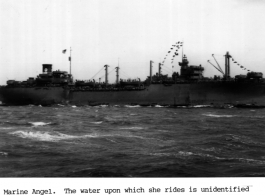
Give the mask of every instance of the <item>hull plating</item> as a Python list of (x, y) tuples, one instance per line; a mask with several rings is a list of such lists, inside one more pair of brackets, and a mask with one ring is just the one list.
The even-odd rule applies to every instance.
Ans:
[(105, 90), (97, 91), (71, 91), (60, 87), (40, 88), (1, 88), (0, 93), (2, 96), (2, 101), (7, 104), (40, 104), (44, 105), (60, 103), (68, 103), (80, 105), (107, 104), (115, 105), (128, 104), (168, 104), (172, 105), (177, 104), (223, 104), (227, 103), (234, 104), (244, 104), (253, 103), (261, 105), (265, 105), (265, 83), (247, 83), (225, 82), (210, 82), (208, 83), (173, 84), (170, 86), (166, 86), (162, 84), (153, 84), (149, 86), (144, 90), (136, 91), (103, 91)]
[(42, 88), (24, 88), (20, 87), (22, 88), (1, 88), (0, 91), (1, 96), (3, 104), (4, 103), (14, 105), (34, 104), (51, 105), (49, 104), (61, 103), (65, 102), (65, 101), (67, 97), (67, 91), (60, 87)]

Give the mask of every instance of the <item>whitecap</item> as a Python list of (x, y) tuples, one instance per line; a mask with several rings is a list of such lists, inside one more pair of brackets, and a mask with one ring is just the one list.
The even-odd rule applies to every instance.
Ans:
[(190, 107), (197, 108), (202, 108), (213, 107), (210, 105), (195, 105)]
[(104, 121), (99, 121), (95, 122), (91, 122), (89, 123), (96, 124), (100, 124)]
[(108, 107), (108, 105), (100, 105), (99, 107), (106, 108), (104, 107)]
[(189, 152), (179, 151), (178, 154), (182, 155), (183, 156), (190, 156), (195, 154), (191, 152)]
[(79, 136), (69, 135), (57, 132), (52, 132), (34, 131), (16, 131), (9, 134), (14, 135), (15, 135), (19, 137), (24, 138), (31, 139), (39, 141), (56, 141), (72, 139), (81, 139), (85, 137), (96, 137), (92, 135), (83, 135)]
[(28, 122), (34, 126), (43, 126), (51, 124), (51, 122), (46, 123), (44, 122)]
[(6, 130), (9, 129), (14, 129), (14, 127), (0, 127), (0, 129)]
[(6, 152), (0, 152), (0, 155), (7, 156), (9, 154)]
[(161, 156), (171, 156), (173, 154), (167, 153), (151, 153), (148, 155)]
[(138, 105), (125, 105), (125, 107), (131, 108), (140, 107), (142, 106)]
[(141, 127), (121, 127), (123, 128), (119, 128), (122, 129), (135, 130), (140, 130), (145, 128)]
[(220, 118), (223, 117), (229, 118), (230, 117), (235, 117), (238, 115), (224, 115), (210, 114), (201, 114), (205, 116)]
[(161, 108), (165, 107), (169, 107), (167, 106), (155, 105), (155, 107)]

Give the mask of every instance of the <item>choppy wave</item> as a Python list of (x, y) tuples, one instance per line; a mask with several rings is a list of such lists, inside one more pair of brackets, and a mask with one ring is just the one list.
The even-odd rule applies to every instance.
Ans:
[(227, 135), (223, 135), (227, 141), (231, 141), (238, 142), (244, 144), (258, 146), (264, 146), (264, 144), (260, 142), (254, 140), (246, 136), (231, 134), (225, 134)]
[[(38, 105), (31, 108), (27, 106), (19, 107), (2, 107), (2, 113), (0, 117), (0, 154), (1, 164), (6, 165), (5, 176), (27, 176), (31, 177), (44, 176), (70, 176), (71, 170), (81, 170), (88, 167), (95, 167), (100, 178), (105, 171), (110, 171), (108, 177), (112, 177), (117, 173), (127, 173), (135, 177), (168, 177), (189, 176), (220, 177), (255, 176), (262, 176), (262, 167), (265, 166), (264, 143), (264, 127), (265, 109), (257, 109), (255, 113), (247, 109), (241, 109), (199, 108), (189, 109), (190, 107), (176, 109), (168, 108), (149, 108), (129, 105), (133, 108), (125, 108), (122, 104), (120, 107), (96, 108), (89, 106), (78, 106), (74, 108), (70, 105), (40, 108)], [(82, 176), (87, 177), (92, 175), (87, 170)], [(22, 166), (15, 166), (17, 159)], [(41, 159), (41, 161), (32, 161), (32, 159)], [(18, 160), (23, 156), (23, 162)], [(113, 159), (119, 163), (113, 164)], [(120, 164), (127, 164), (121, 168)], [(217, 169), (214, 167), (222, 167)]]
[(197, 153), (186, 151), (179, 151), (179, 152), (175, 154), (171, 153), (150, 153), (150, 155), (159, 156), (166, 156), (168, 157), (173, 156), (177, 157), (181, 156), (186, 158), (187, 157), (198, 157), (203, 159), (207, 158), (215, 160), (228, 161), (238, 161), (249, 164), (259, 164), (257, 165), (263, 164), (261, 165), (265, 164), (265, 161), (261, 160), (252, 159), (248, 158), (232, 158), (220, 157), (208, 154), (201, 153)]
[(146, 139), (154, 139), (152, 138), (148, 138), (141, 136), (139, 136), (131, 134), (102, 134), (98, 135), (100, 134), (95, 134), (94, 137), (97, 138), (103, 138), (103, 137), (107, 139), (109, 139), (109, 137), (115, 137), (113, 138), (117, 137), (118, 139), (118, 137), (127, 138), (131, 138)]
[(257, 118), (258, 119), (265, 118), (265, 116), (249, 116), (249, 118)]

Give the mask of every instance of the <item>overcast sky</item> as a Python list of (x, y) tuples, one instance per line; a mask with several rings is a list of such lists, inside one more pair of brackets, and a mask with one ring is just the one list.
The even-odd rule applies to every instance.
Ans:
[[(184, 41), (184, 52), (187, 56), (191, 65), (201, 65), (205, 67), (204, 76), (221, 75), (206, 60), (214, 61), (211, 54), (215, 54), (217, 60), (224, 69), (224, 55), (228, 50), (237, 62), (248, 69), (265, 73), (265, 1), (261, 0), (19, 0), (0, 0), (0, 52), (0, 85), (5, 84), (7, 79), (25, 80), (29, 77), (34, 77), (42, 71), (42, 64), (48, 63), (53, 65), (53, 70), (59, 69), (69, 71), (69, 63), (68, 59), (70, 47), (72, 47), (72, 71), (74, 78), (87, 80), (93, 77), (106, 63), (110, 66), (109, 71), (113, 70), (119, 63), (121, 70), (121, 78), (138, 78), (145, 79), (149, 72), (149, 61), (154, 60), (154, 72), (158, 71), (158, 63), (162, 61), (172, 45), (178, 41)], [(173, 67), (169, 57), (163, 68), (163, 73), (171, 75), (172, 71), (179, 71), (178, 63), (181, 59), (181, 54), (174, 59)], [(248, 73), (240, 69), (238, 65), (231, 63), (231, 75)], [(95, 77), (97, 81), (101, 76), (103, 80), (104, 72), (102, 71)], [(114, 81), (115, 71), (110, 74), (110, 81)], [(61, 53), (63, 49), (67, 49), (66, 54)]]

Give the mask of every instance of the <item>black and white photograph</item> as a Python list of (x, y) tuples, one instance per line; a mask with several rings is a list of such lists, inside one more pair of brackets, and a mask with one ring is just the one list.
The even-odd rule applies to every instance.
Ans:
[[(19, 0), (0, 0), (0, 178), (169, 178), (263, 178), (265, 174), (265, 41), (265, 1), (259, 0)], [(223, 192), (246, 192), (250, 186), (230, 188)]]

